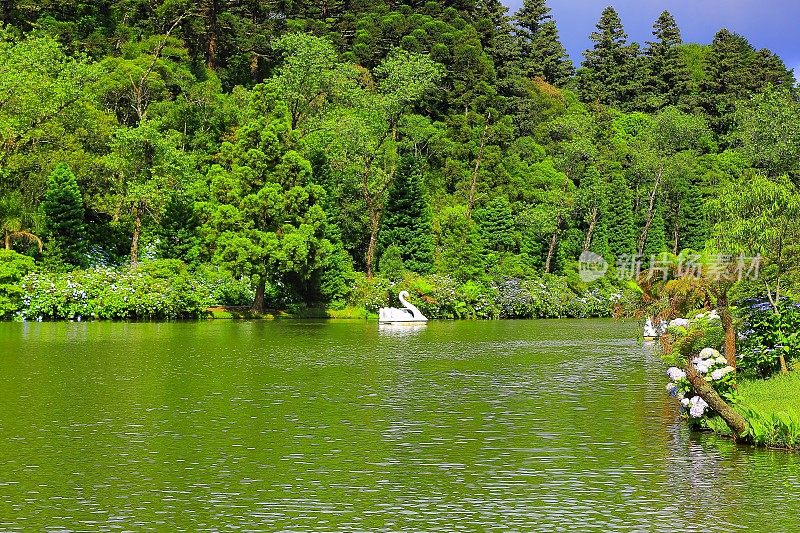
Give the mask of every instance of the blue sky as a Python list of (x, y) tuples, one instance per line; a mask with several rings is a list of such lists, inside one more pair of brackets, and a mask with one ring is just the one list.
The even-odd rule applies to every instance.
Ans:
[[(612, 4), (619, 12), (630, 39), (643, 42), (651, 37), (652, 24), (663, 10), (669, 10), (675, 17), (682, 31), (684, 40), (690, 42), (709, 43), (717, 31), (724, 27), (743, 35), (757, 48), (768, 48), (778, 53), (784, 60), (789, 68), (795, 69), (796, 76), (800, 73), (800, 3), (796, 0), (675, 0), (671, 1), (641, 0), (549, 0), (563, 41), (571, 56), (578, 62), (582, 59), (582, 51), (590, 45), (588, 38), (604, 8)], [(522, 4), (522, 0), (503, 0), (513, 12)]]

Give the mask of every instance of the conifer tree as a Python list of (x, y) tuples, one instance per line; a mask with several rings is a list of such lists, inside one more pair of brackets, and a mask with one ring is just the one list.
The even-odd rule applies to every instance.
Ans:
[(418, 158), (411, 156), (404, 156), (401, 160), (396, 176), (388, 197), (386, 211), (383, 217), (378, 249), (380, 254), (394, 244), (400, 249), (401, 259), (406, 269), (419, 273), (428, 273), (432, 271), (434, 256), (434, 245), (432, 233), (432, 217), (424, 187), (422, 165)]
[(687, 249), (702, 251), (710, 234), (710, 226), (706, 209), (706, 203), (701, 190), (697, 184), (690, 184), (686, 191), (681, 203), (677, 225), (679, 231), (678, 250)]
[(75, 176), (67, 165), (58, 165), (49, 177), (47, 189), (42, 204), (42, 208), (45, 215), (45, 225), (49, 240), (48, 255), (69, 265), (76, 266), (85, 266), (87, 262), (87, 255), (86, 234), (84, 221), (85, 211), (81, 192)]
[(705, 60), (705, 78), (700, 88), (700, 100), (711, 120), (712, 125), (718, 133), (727, 133), (732, 125), (732, 115), (738, 101), (746, 99), (770, 85), (792, 87), (794, 82), (793, 76), (780, 59), (767, 50), (756, 51), (745, 37), (723, 29), (716, 34)]
[(664, 209), (661, 203), (657, 207), (646, 238), (643, 253), (645, 261), (654, 256), (658, 256), (669, 249), (667, 241), (664, 217)]
[(505, 196), (500, 196), (488, 202), (485, 207), (476, 211), (475, 218), (484, 243), (487, 249), (500, 252), (509, 252), (514, 250), (516, 243), (514, 224), (514, 216), (511, 204)]
[(513, 34), (512, 19), (508, 14), (508, 8), (498, 0), (484, 0), (477, 2), (475, 27), (482, 33), (481, 39), (485, 52), (490, 56), (497, 74), (498, 83), (503, 85), (508, 78), (515, 73), (516, 67), (519, 61), (520, 50), (517, 42)]
[(676, 106), (684, 102), (690, 87), (690, 73), (679, 48), (682, 43), (681, 33), (675, 20), (668, 11), (664, 11), (655, 22), (653, 29), (653, 34), (656, 40), (652, 42), (647, 42), (645, 53), (647, 73), (641, 108), (650, 112), (657, 111), (666, 106)]
[(160, 257), (178, 259), (188, 263), (197, 258), (199, 242), (198, 231), (199, 222), (195, 214), (191, 201), (181, 193), (175, 193), (170, 198), (165, 207), (164, 213), (156, 231), (158, 242), (157, 248)]
[(635, 253), (636, 245), (634, 230), (634, 220), (632, 198), (632, 192), (622, 173), (615, 173), (612, 178), (609, 189), (608, 210), (604, 225), (604, 230), (607, 235), (608, 247), (610, 253), (617, 257)]
[(585, 59), (578, 73), (578, 88), (582, 99), (587, 102), (616, 106), (627, 109), (635, 97), (637, 85), (640, 81), (637, 72), (639, 65), (638, 54), (639, 48), (637, 43), (628, 44), (625, 31), (617, 11), (611, 6), (604, 10), (596, 27), (597, 31), (591, 33), (591, 39), (594, 44), (593, 48), (584, 52)]
[(551, 9), (546, 5), (546, 0), (524, 0), (523, 5), (515, 17), (516, 27), (516, 32), (520, 45), (520, 73), (524, 76), (530, 78), (540, 77), (552, 85), (562, 87), (566, 85), (574, 74), (574, 66), (560, 40), (557, 27), (551, 13)]

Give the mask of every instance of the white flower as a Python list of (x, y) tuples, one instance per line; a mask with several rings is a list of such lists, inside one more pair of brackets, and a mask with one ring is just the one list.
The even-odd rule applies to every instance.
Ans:
[(716, 364), (725, 365), (727, 364), (727, 359), (726, 361), (725, 357), (720, 355), (719, 357), (715, 358), (715, 362)]
[(703, 360), (695, 360), (695, 367), (698, 373), (703, 374), (707, 373), (712, 365), (712, 364), (707, 361)]
[(689, 325), (689, 320), (684, 318), (676, 318), (669, 323), (669, 327), (688, 327)]
[(682, 398), (681, 401), (681, 405), (685, 407), (688, 407), (690, 403), (690, 400), (687, 398)]
[(705, 348), (699, 353), (700, 358), (705, 359), (715, 359), (721, 356), (720, 352), (715, 349), (711, 348)]
[(714, 370), (711, 375), (712, 380), (718, 380), (722, 378), (729, 373), (734, 371), (733, 367), (727, 366)]
[(696, 418), (700, 418), (704, 413), (708, 405), (703, 399), (698, 396), (693, 396), (689, 401), (689, 413), (691, 417)]
[(676, 367), (672, 367), (667, 370), (667, 374), (669, 378), (673, 381), (677, 381), (686, 378), (686, 375), (684, 371)]

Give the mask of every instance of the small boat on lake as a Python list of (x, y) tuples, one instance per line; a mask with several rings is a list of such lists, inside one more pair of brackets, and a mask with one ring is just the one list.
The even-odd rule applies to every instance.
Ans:
[(399, 301), (405, 307), (401, 308), (380, 308), (379, 313), (379, 324), (420, 324), (425, 323), (429, 320), (421, 313), (417, 307), (407, 301), (409, 294), (406, 290), (399, 293)]

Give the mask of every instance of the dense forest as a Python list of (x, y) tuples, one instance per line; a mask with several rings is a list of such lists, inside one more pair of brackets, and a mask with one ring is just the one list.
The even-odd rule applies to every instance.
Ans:
[[(80, 301), (111, 287), (127, 285), (138, 301), (137, 276), (147, 279), (146, 291), (177, 289), (183, 298), (201, 284), (211, 296), (166, 305), (163, 294), (138, 311), (102, 311), (102, 316), (176, 316), (211, 303), (280, 307), (297, 304), (377, 307), (397, 284), (411, 284), (430, 307), (451, 296), (450, 316), (601, 315), (602, 300), (618, 292), (614, 268), (622, 258), (704, 250), (765, 256), (768, 287), (791, 292), (792, 259), (797, 247), (800, 165), (800, 111), (793, 74), (773, 51), (755, 49), (745, 37), (722, 28), (708, 44), (684, 43), (676, 20), (666, 11), (654, 22), (651, 42), (631, 43), (614, 8), (604, 9), (580, 66), (569, 60), (546, 0), (529, 0), (513, 15), (497, 0), (415, 1), (150, 0), (54, 1), (3, 0), (0, 4), (0, 222), (5, 248), (0, 263), (0, 316), (72, 317), (83, 313)], [(606, 278), (588, 286), (577, 277), (578, 257), (587, 249), (606, 258), (612, 266)], [(538, 287), (565, 300), (598, 297), (597, 307), (532, 312)]]

